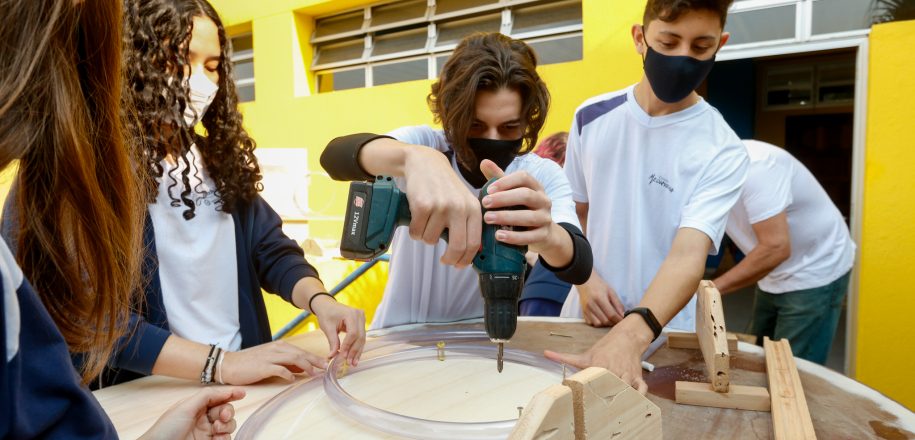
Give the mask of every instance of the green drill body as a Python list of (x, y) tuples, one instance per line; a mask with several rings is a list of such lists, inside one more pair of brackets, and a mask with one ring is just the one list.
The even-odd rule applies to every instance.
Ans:
[[(341, 241), (341, 254), (346, 258), (358, 260), (370, 260), (388, 251), (396, 227), (410, 224), (411, 216), (406, 194), (399, 190), (391, 178), (380, 176), (373, 182), (351, 182), (344, 229)], [(484, 300), (484, 321), (487, 334), (493, 342), (501, 344), (508, 341), (513, 335), (517, 327), (518, 305), (521, 296), (527, 265), (525, 257), (527, 246), (512, 245), (496, 241), (495, 233), (505, 227), (483, 223), (480, 249), (473, 260), (473, 266), (478, 274), (481, 292)], [(488, 186), (497, 179), (492, 179), (481, 188), (480, 200), (488, 194)], [(442, 237), (447, 241), (447, 230)], [(484, 216), (487, 210), (481, 207)]]

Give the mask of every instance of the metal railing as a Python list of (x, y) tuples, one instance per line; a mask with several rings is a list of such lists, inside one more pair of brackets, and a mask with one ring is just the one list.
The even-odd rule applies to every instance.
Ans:
[[(366, 262), (358, 267), (343, 280), (328, 292), (331, 296), (335, 296), (341, 291), (351, 284), (373, 267), (380, 261), (389, 262), (390, 257), (387, 253), (372, 260)], [(280, 339), (289, 333), (301, 324), (311, 315), (311, 312), (304, 310), (273, 335), (273, 341)]]

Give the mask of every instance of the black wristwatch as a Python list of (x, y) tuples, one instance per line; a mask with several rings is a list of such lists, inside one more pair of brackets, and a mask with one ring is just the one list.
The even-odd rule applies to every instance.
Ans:
[(636, 307), (625, 312), (624, 318), (629, 315), (634, 313), (640, 315), (644, 320), (650, 328), (654, 334), (653, 342), (655, 340), (660, 336), (662, 332), (662, 327), (650, 309), (643, 307)]

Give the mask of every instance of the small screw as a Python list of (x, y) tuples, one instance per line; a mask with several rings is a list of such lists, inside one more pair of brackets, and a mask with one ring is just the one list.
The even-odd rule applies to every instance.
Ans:
[(440, 341), (436, 344), (437, 350), (438, 361), (444, 361), (445, 359), (445, 353), (444, 349), (445, 347), (445, 343), (444, 341)]

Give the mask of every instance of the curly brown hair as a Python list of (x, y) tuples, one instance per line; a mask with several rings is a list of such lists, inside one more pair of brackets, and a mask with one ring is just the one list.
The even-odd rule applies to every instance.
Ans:
[(467, 142), (467, 134), (475, 116), (476, 97), (479, 91), (497, 91), (503, 88), (519, 92), (522, 100), (523, 147), (518, 154), (530, 152), (537, 143), (539, 133), (546, 118), (550, 102), (550, 96), (546, 86), (536, 71), (537, 61), (535, 53), (532, 48), (522, 41), (511, 38), (499, 33), (475, 33), (463, 39), (443, 67), (437, 82), (433, 84), (427, 100), (437, 122), (442, 124), (447, 138), (455, 152), (458, 160), (465, 168), (476, 169), (478, 161)]
[[(231, 47), (221, 20), (213, 7), (205, 0), (125, 0), (124, 43), (127, 80), (126, 106), (136, 108), (136, 116), (129, 125), (130, 133), (143, 142), (142, 161), (150, 168), (146, 182), (153, 202), (158, 192), (157, 179), (164, 178), (161, 162), (168, 154), (185, 163), (180, 177), (183, 190), (179, 201), (170, 195), (172, 207), (186, 206), (183, 216), (188, 219), (194, 218), (195, 204), (190, 197), (189, 173), (193, 169), (186, 154), (193, 143), (199, 148), (206, 170), (215, 183), (219, 200), (217, 209), (229, 213), (241, 203), (251, 201), (262, 188), (260, 171), (254, 152), (256, 146), (243, 127), (243, 118), (238, 109), (238, 100), (230, 55)], [(205, 136), (197, 134), (184, 120), (183, 115), (190, 99), (184, 67), (188, 64), (188, 49), (194, 17), (207, 17), (217, 26), (221, 52), (218, 70), (219, 78), (217, 95), (201, 120), (206, 132)], [(177, 176), (169, 175), (170, 188), (179, 184)]]

